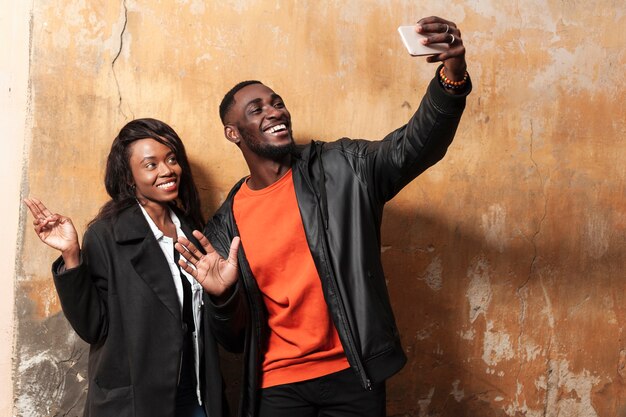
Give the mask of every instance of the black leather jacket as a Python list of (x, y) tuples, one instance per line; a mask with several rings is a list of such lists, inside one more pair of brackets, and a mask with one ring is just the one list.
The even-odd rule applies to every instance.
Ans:
[[(381, 141), (342, 139), (328, 143), (315, 141), (298, 147), (293, 157), (293, 178), (297, 199), (310, 249), (321, 280), (325, 298), (351, 368), (356, 372), (365, 388), (370, 388), (372, 383), (383, 381), (400, 370), (406, 362), (388, 295), (380, 255), (380, 230), (384, 204), (397, 194), (406, 184), (442, 158), (453, 138), (465, 106), (465, 95), (449, 95), (433, 79), (419, 108), (406, 125), (392, 132)], [(241, 277), (234, 294), (228, 302), (220, 306), (213, 306), (213, 327), (218, 339), (232, 350), (243, 349), (245, 354), (240, 416), (254, 417), (260, 358), (266, 327), (265, 311), (259, 289), (248, 265), (244, 246), (239, 253)], [(242, 183), (243, 178), (231, 191), (227, 199), (203, 231), (218, 252), (226, 257), (231, 239), (238, 233), (232, 210), (233, 198)]]

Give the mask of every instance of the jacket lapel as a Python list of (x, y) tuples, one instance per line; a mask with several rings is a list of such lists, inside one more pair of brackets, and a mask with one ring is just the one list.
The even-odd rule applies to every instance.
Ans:
[(125, 251), (137, 275), (151, 288), (158, 298), (167, 308), (177, 321), (181, 321), (180, 305), (168, 263), (145, 218), (139, 207), (136, 205), (121, 212), (114, 226), (115, 240), (125, 247)]

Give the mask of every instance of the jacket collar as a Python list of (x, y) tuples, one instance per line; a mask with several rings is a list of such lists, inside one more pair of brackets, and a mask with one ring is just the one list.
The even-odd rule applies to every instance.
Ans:
[(125, 243), (137, 240), (144, 240), (151, 231), (149, 226), (144, 217), (138, 204), (136, 204), (119, 213), (117, 217), (113, 222), (113, 227), (114, 237), (117, 243)]

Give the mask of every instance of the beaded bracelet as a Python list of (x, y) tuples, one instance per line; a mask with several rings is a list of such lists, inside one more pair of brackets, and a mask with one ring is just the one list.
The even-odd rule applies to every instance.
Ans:
[(445, 75), (444, 70), (444, 66), (441, 66), (441, 68), (438, 75), (439, 75), (438, 79), (442, 87), (454, 90), (456, 90), (464, 88), (467, 82), (468, 76), (467, 70), (465, 72), (462, 80), (456, 81), (451, 80)]

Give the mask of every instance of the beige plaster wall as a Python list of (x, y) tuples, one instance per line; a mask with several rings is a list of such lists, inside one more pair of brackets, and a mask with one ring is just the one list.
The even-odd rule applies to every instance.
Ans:
[(0, 209), (0, 226), (3, 236), (0, 240), (0, 274), (2, 281), (0, 288), (0, 416), (5, 417), (13, 415), (13, 389), (14, 309), (14, 287), (16, 276), (16, 247), (21, 238), (20, 210), (21, 182), (23, 168), (25, 143), (29, 141), (28, 83), (29, 65), (29, 28), (31, 5), (27, 2), (15, 2), (1, 1), (0, 6), (0, 42), (3, 46), (3, 52), (0, 57), (0, 124), (2, 150), (0, 154), (0, 188), (3, 192), (3, 202)]
[[(132, 118), (150, 116), (170, 122), (186, 143), (208, 215), (220, 204), (232, 183), (247, 172), (238, 150), (223, 138), (216, 107), (225, 91), (238, 80), (261, 79), (284, 96), (292, 114), (296, 136), (301, 141), (349, 136), (376, 139), (405, 122), (416, 107), (435, 67), (405, 54), (394, 28), (430, 14), (446, 16), (460, 24), (468, 51), (468, 64), (475, 86), (456, 139), (445, 160), (408, 186), (386, 209), (382, 249), (392, 300), (410, 363), (389, 382), (388, 409), (390, 416), (492, 416), (609, 417), (626, 415), (625, 277), (626, 211), (625, 188), (626, 42), (619, 32), (626, 22), (626, 5), (621, 1), (449, 1), (237, 1), (175, 0), (102, 2), (51, 0), (33, 2), (30, 65), (31, 98), (27, 168), (20, 188), (46, 202), (52, 209), (72, 216), (80, 231), (105, 200), (102, 178), (103, 165), (110, 143), (121, 126)], [(56, 254), (42, 247), (29, 229), (18, 249), (15, 301), (17, 338), (13, 372), (15, 416), (78, 415), (84, 398), (86, 350), (63, 319), (48, 270)], [(238, 373), (227, 367), (229, 378)]]

